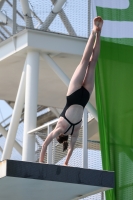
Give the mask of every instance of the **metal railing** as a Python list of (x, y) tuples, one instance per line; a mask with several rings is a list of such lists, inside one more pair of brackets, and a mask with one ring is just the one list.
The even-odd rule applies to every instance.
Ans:
[[(45, 156), (44, 163), (54, 164), (59, 165), (63, 165), (67, 154), (67, 151), (63, 152), (62, 147), (62, 145), (57, 142), (55, 138), (51, 143), (47, 149), (46, 155)], [(36, 158), (36, 162), (40, 161), (39, 160), (40, 153), (43, 142), (46, 138), (49, 133), (50, 130), (54, 129), (55, 126), (58, 120), (57, 118), (56, 120), (52, 120), (52, 121), (45, 124), (44, 125), (33, 130), (28, 132), (28, 134), (35, 134), (36, 138), (36, 149), (35, 154)], [(98, 141), (94, 141), (88, 140), (88, 168), (100, 170), (102, 170), (101, 152), (100, 149), (100, 142)], [(83, 128), (82, 125), (79, 134), (79, 136), (75, 145), (74, 152), (73, 150), (73, 154), (69, 162), (69, 165), (75, 167), (83, 167), (83, 147), (82, 143), (83, 137)], [(104, 192), (103, 194), (102, 192), (97, 194), (84, 198), (84, 200), (104, 200)], [(90, 115), (88, 118), (88, 123), (94, 118)]]
[(58, 33), (65, 34), (77, 37), (86, 37), (90, 34), (91, 22), (90, 24), (91, 14), (91, 0), (81, 1), (76, 0), (74, 1), (67, 0), (57, 1), (52, 0), (50, 1), (41, 1), (39, 0), (35, 2), (37, 3), (30, 1), (26, 6), (22, 0), (18, 1), (17, 0), (13, 1), (13, 4), (11, 1), (5, 0), (4, 4), (0, 8), (0, 19), (1, 23), (0, 30), (1, 41), (2, 41), (22, 30), (26, 28), (37, 29), (43, 31), (57, 32)]

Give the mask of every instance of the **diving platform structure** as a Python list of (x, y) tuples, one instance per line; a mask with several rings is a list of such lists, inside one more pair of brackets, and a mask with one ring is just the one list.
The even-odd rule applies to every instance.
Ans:
[[(83, 116), (83, 161), (82, 168), (68, 167), (55, 165), (51, 165), (51, 143), (48, 148), (48, 164), (35, 163), (35, 131), (41, 128), (36, 128), (37, 114), (37, 105), (59, 109), (63, 109), (66, 101), (66, 94), (70, 79), (73, 73), (80, 61), (88, 38), (78, 37), (66, 15), (62, 7), (66, 2), (66, 0), (51, 1), (53, 6), (44, 23), (30, 7), (28, 0), (20, 0), (23, 16), (16, 8), (17, 0), (13, 0), (13, 4), (9, 1), (6, 2), (13, 8), (13, 17), (6, 16), (4, 12), (0, 11), (0, 25), (2, 28), (0, 39), (0, 86), (0, 93), (1, 99), (8, 101), (15, 102), (11, 121), (8, 134), (0, 124), (0, 132), (6, 139), (0, 164), (0, 198), (4, 200), (44, 199), (57, 200), (78, 199), (103, 191), (110, 189), (114, 187), (114, 172), (101, 171), (88, 169), (88, 154), (88, 148), (87, 144), (88, 138), (93, 138), (98, 139), (98, 127), (97, 123), (98, 119), (96, 110), (95, 99), (95, 89), (92, 94), (90, 100), (85, 109)], [(49, 27), (57, 15), (59, 15), (69, 35), (61, 34), (49, 31)], [(23, 108), (25, 108), (24, 117), (23, 147), (15, 140), (19, 122)], [(22, 155), (22, 161), (16, 161), (10, 160), (13, 147)], [(47, 128), (47, 135), (52, 131), (53, 125), (49, 122), (42, 127)], [(25, 27), (17, 23), (16, 15), (18, 15), (25, 21)], [(95, 119), (88, 123), (88, 112), (92, 114)], [(88, 36), (90, 32), (90, 12), (88, 12)], [(33, 22), (32, 15), (39, 23), (36, 29)], [(0, 10), (6, 1), (0, 0)], [(87, 1), (88, 5), (88, 11), (90, 10), (91, 0)], [(10, 33), (6, 26), (11, 27), (13, 33)], [(10, 35), (8, 39), (4, 34), (3, 30)]]
[[(54, 33), (50, 33), (29, 29), (25, 29), (7, 40), (0, 43), (0, 66), (1, 74), (0, 84), (6, 86), (0, 88), (0, 93), (3, 99), (15, 101), (14, 111), (8, 135), (3, 153), (2, 161), (0, 164), (0, 173), (1, 177), (0, 181), (1, 189), (0, 195), (5, 200), (9, 198), (12, 200), (37, 199), (37, 198), (42, 199), (44, 198), (52, 200), (58, 199), (75, 200), (110, 189), (114, 187), (114, 173), (110, 172), (87, 169), (52, 165), (50, 159), (51, 150), (50, 144), (48, 148), (49, 153), (48, 158), (48, 164), (43, 164), (35, 163), (35, 134), (36, 125), (35, 121), (36, 117), (36, 110), (32, 109), (38, 105), (42, 105), (52, 107), (56, 107), (62, 109), (65, 103), (65, 96), (71, 75), (75, 69), (80, 60), (87, 40), (84, 38), (71, 37)], [(22, 161), (5, 160), (10, 158), (15, 139), (18, 123), (25, 102), (24, 142), (23, 143)], [(87, 139), (90, 131), (91, 138), (96, 132), (97, 123), (95, 119), (89, 124), (91, 124), (87, 130), (87, 109), (93, 111), (95, 117), (95, 97), (93, 92), (90, 102), (94, 105), (89, 104), (84, 113), (83, 125), (84, 127), (83, 152), (83, 168), (87, 167)], [(50, 122), (47, 126), (48, 130), (48, 134), (52, 129)], [(8, 186), (8, 193), (5, 192)], [(4, 78), (6, 75), (7, 79)]]
[[(15, 101), (16, 95), (17, 90), (19, 85), (20, 79), (26, 60), (28, 53), (33, 52), (39, 52), (39, 61), (38, 66), (39, 70), (38, 95), (38, 105), (43, 105), (51, 107), (63, 108), (65, 104), (65, 98), (70, 79), (75, 69), (79, 63), (81, 59), (87, 40), (86, 38), (76, 37), (54, 33), (37, 30), (30, 29), (26, 29), (0, 43), (0, 63), (1, 71), (0, 84), (5, 86), (0, 89), (1, 98), (6, 100)], [(95, 96), (93, 91), (90, 101), (95, 108)], [(7, 93), (7, 91), (12, 91), (11, 93)], [(5, 77), (6, 75), (6, 81)]]
[[(51, 11), (44, 22), (43, 22), (31, 8), (27, 0), (20, 0), (20, 4), (17, 0), (14, 0), (13, 3), (7, 2), (12, 9), (12, 19), (0, 10), (0, 24), (2, 27), (1, 33), (0, 54), (0, 85), (5, 86), (0, 88), (0, 95), (3, 100), (15, 102), (13, 114), (10, 126), (8, 131), (8, 135), (5, 146), (3, 151), (2, 160), (9, 159), (14, 145), (18, 152), (22, 154), (22, 149), (18, 143), (15, 140), (17, 129), (22, 110), (25, 106), (23, 148), (23, 161), (34, 161), (35, 138), (34, 134), (30, 135), (26, 134), (30, 131), (36, 128), (36, 119), (37, 105), (40, 105), (48, 107), (61, 109), (64, 107), (66, 99), (65, 98), (70, 79), (74, 71), (81, 59), (87, 40), (86, 38), (78, 37), (62, 7), (66, 2), (66, 0), (51, 1), (53, 6)], [(60, 17), (69, 35), (60, 34), (49, 31), (49, 27), (57, 15)], [(87, 123), (87, 110), (91, 111), (97, 122), (97, 115), (95, 107), (95, 97), (93, 92), (89, 103), (86, 108), (85, 115), (84, 114)], [(17, 23), (17, 19), (18, 15), (24, 20), (25, 26)], [(88, 17), (90, 17), (90, 12), (91, 2), (88, 0)], [(0, 1), (0, 9), (4, 8), (5, 0)], [(23, 15), (17, 9), (17, 2), (22, 10)], [(36, 27), (33, 21), (34, 17), (39, 23)], [(88, 27), (88, 35), (90, 31), (90, 18), (87, 25)], [(6, 137), (7, 133), (0, 127), (3, 135)], [(7, 39), (3, 31), (10, 36)], [(7, 27), (11, 27), (12, 32), (8, 31)], [(83, 139), (87, 141), (87, 133), (85, 138)], [(87, 130), (87, 124), (84, 130)]]
[(114, 188), (114, 172), (102, 171), (87, 169), (80, 168), (70, 167), (55, 165), (51, 165), (39, 163), (35, 163), (18, 161), (9, 160), (5, 160), (0, 163), (0, 198), (3, 200), (23, 200), (27, 199), (30, 200), (34, 200), (38, 199), (41, 200), (45, 199), (56, 200), (76, 200), (95, 194), (99, 192), (108, 190)]
[[(63, 109), (66, 100), (65, 98), (70, 79), (72, 74), (79, 63), (84, 49), (87, 41), (87, 39), (78, 37), (72, 37), (70, 36), (29, 29), (26, 29), (0, 43), (0, 68), (1, 74), (0, 80), (0, 84), (5, 86), (0, 88), (0, 92), (1, 98), (6, 100), (15, 101), (14, 111), (9, 131), (8, 137), (2, 159), (9, 159), (14, 142), (15, 136), (17, 129), (22, 110), (25, 103), (25, 108), (24, 139), (27, 146), (25, 154), (26, 156), (28, 152), (30, 158), (22, 158), (26, 161), (34, 161), (34, 140), (35, 136), (26, 134), (30, 131), (36, 128), (36, 109), (37, 105), (52, 107)], [(86, 120), (87, 118), (87, 110), (91, 112), (97, 121), (97, 115), (95, 107), (95, 100), (94, 91), (89, 102), (86, 108)], [(87, 142), (87, 134), (85, 139)], [(25, 149), (25, 144), (22, 149)]]

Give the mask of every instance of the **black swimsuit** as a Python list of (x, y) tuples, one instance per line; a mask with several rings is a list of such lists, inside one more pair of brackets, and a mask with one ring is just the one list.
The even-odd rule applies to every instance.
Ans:
[(82, 120), (82, 119), (78, 122), (77, 123), (73, 123), (68, 120), (65, 115), (66, 111), (70, 106), (75, 104), (83, 106), (83, 108), (84, 108), (89, 100), (90, 96), (90, 94), (87, 89), (85, 89), (82, 85), (82, 87), (71, 94), (72, 95), (66, 96), (66, 105), (63, 110), (61, 114), (59, 115), (61, 116), (67, 120), (70, 125), (70, 126), (66, 131), (64, 134), (68, 132), (71, 127), (72, 127), (72, 129), (71, 136), (73, 133), (75, 125), (79, 124)]

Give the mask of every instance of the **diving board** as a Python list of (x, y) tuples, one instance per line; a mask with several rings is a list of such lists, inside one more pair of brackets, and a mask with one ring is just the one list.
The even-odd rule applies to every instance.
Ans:
[(46, 199), (53, 200), (74, 200), (88, 196), (96, 193), (114, 188), (114, 172), (96, 170), (79, 168), (45, 164), (19, 161), (9, 160), (5, 160), (0, 162), (0, 199), (5, 200), (9, 200), (7, 199), (14, 200), (42, 200)]

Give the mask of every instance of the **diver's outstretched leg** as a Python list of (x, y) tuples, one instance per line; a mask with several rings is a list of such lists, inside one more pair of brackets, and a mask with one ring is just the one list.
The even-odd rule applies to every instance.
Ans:
[(86, 74), (86, 70), (88, 66), (90, 59), (91, 56), (93, 51), (93, 48), (96, 36), (96, 33), (100, 30), (99, 25), (99, 21), (103, 20), (100, 18), (102, 17), (96, 17), (93, 22), (93, 29), (91, 33), (85, 48), (82, 58), (73, 75), (70, 82), (68, 89), (67, 95), (69, 95), (81, 87), (83, 84), (84, 79)]
[(84, 80), (83, 85), (91, 94), (94, 86), (95, 74), (95, 70), (96, 62), (97, 62), (100, 51), (100, 35), (103, 23), (103, 22), (102, 18), (100, 21), (99, 19), (99, 31), (97, 31), (96, 36), (96, 40), (94, 46), (93, 52), (90, 59), (88, 67), (86, 71), (86, 74)]

